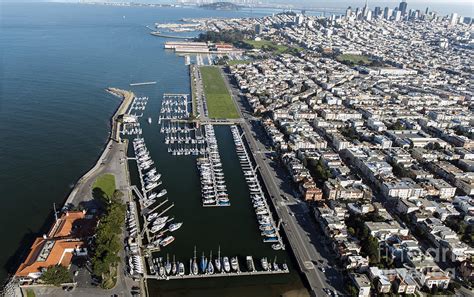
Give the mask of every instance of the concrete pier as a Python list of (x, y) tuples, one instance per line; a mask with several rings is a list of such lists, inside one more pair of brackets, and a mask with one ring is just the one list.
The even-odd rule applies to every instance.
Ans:
[(111, 139), (117, 142), (121, 141), (120, 135), (121, 123), (121, 119), (127, 111), (135, 96), (133, 92), (115, 88), (110, 88), (110, 87), (105, 90), (115, 96), (122, 98), (122, 103), (116, 111), (111, 120), (112, 129), (111, 134)]

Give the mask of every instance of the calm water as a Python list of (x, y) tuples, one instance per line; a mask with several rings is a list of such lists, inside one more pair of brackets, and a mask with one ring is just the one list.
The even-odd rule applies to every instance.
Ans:
[[(127, 88), (130, 82), (157, 81), (157, 85), (134, 88), (136, 94), (149, 96), (150, 100), (145, 116), (157, 119), (162, 93), (189, 93), (188, 73), (182, 58), (163, 50), (163, 40), (149, 35), (145, 26), (157, 22), (176, 21), (184, 17), (227, 16), (250, 16), (259, 14), (247, 12), (224, 12), (189, 9), (112, 7), (46, 3), (24, 4), (1, 4), (0, 48), (2, 60), (0, 70), (0, 132), (3, 137), (0, 147), (0, 194), (3, 212), (0, 218), (0, 235), (3, 239), (0, 248), (0, 279), (4, 279), (16, 266), (34, 237), (48, 229), (53, 203), (60, 205), (76, 180), (93, 165), (105, 142), (109, 131), (109, 118), (120, 101), (104, 92), (107, 86)], [(152, 125), (144, 124), (144, 132), (154, 159), (163, 175), (163, 181), (175, 206), (171, 213), (186, 224), (178, 231), (176, 241), (163, 252), (176, 254), (177, 259), (184, 260), (192, 255), (193, 246), (197, 245), (199, 255), (203, 252), (216, 254), (219, 244), (224, 255), (278, 256), (279, 263), (285, 261), (292, 265), (285, 252), (276, 253), (261, 242), (243, 178), (234, 152), (230, 129), (223, 127), (216, 129), (232, 204), (231, 208), (205, 209), (200, 206), (198, 177), (194, 158), (169, 156), (155, 121)], [(153, 295), (212, 296), (248, 294), (262, 296), (274, 296), (289, 289), (302, 287), (298, 274), (284, 276), (182, 282), (150, 282)], [(183, 285), (194, 290), (179, 290)]]

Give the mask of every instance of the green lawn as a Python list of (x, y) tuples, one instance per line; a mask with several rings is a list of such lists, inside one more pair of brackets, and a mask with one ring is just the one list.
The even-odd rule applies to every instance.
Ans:
[(285, 45), (279, 45), (272, 41), (266, 40), (254, 41), (256, 40), (245, 40), (244, 42), (252, 46), (256, 49), (261, 49), (265, 51), (270, 51), (276, 54), (290, 53), (296, 51), (302, 51), (303, 49), (299, 47), (292, 47)]
[(26, 292), (26, 296), (29, 297), (34, 297), (36, 296), (33, 290), (27, 289)]
[(349, 63), (356, 65), (367, 65), (371, 63), (371, 61), (367, 56), (361, 55), (345, 54), (341, 54), (336, 57), (337, 61)]
[(230, 66), (242, 64), (247, 64), (252, 63), (252, 60), (230, 60), (226, 63)]
[(100, 176), (95, 180), (95, 181), (93, 185), (93, 191), (97, 191), (94, 189), (99, 189), (105, 194), (107, 198), (111, 198), (115, 190), (116, 190), (115, 177), (113, 174), (105, 174)]
[(225, 119), (239, 118), (239, 115), (222, 76), (218, 67), (210, 66), (202, 66), (200, 68), (208, 110), (210, 118)]

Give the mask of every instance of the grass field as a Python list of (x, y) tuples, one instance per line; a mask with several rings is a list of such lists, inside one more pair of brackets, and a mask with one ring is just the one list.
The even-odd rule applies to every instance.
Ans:
[(356, 65), (367, 65), (371, 63), (371, 61), (367, 56), (361, 55), (345, 54), (341, 54), (336, 57), (337, 60), (341, 62), (345, 62), (350, 63)]
[(36, 296), (33, 290), (28, 289), (27, 291), (26, 289), (26, 296), (29, 297), (36, 297)]
[(92, 188), (94, 189), (98, 188), (99, 189), (110, 199), (112, 196), (115, 190), (116, 190), (115, 177), (113, 174), (105, 174), (100, 176), (99, 176), (95, 181)]
[(252, 60), (230, 60), (226, 63), (230, 66), (242, 64), (247, 64), (252, 63)]
[(279, 45), (272, 41), (266, 40), (261, 40), (257, 41), (253, 40), (245, 40), (245, 44), (246, 43), (252, 46), (256, 49), (261, 49), (266, 51), (270, 51), (276, 54), (291, 53), (291, 51), (302, 51), (303, 49), (299, 47), (290, 47), (286, 45)]
[(212, 66), (202, 66), (200, 68), (209, 115), (210, 118), (224, 119), (229, 118), (227, 119), (239, 118), (239, 115), (222, 76), (219, 68)]

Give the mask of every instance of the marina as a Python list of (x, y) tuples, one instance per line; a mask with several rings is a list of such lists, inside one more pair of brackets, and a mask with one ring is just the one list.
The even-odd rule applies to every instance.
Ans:
[[(263, 257), (258, 262), (259, 270), (252, 256), (246, 256), (244, 261), (240, 260), (238, 256), (228, 257), (227, 256), (221, 257), (221, 253), (220, 246), (217, 257), (213, 260), (211, 251), (208, 259), (204, 252), (199, 260), (197, 256), (196, 247), (194, 247), (194, 252), (193, 257), (189, 259), (189, 264), (186, 266), (186, 261), (182, 262), (176, 261), (174, 254), (171, 262), (168, 253), (165, 260), (163, 257), (148, 259), (148, 263), (150, 268), (151, 273), (145, 276), (146, 278), (162, 280), (179, 279), (218, 277), (259, 275), (289, 273), (289, 269), (286, 263), (278, 264), (275, 256), (273, 261), (269, 262), (267, 257)], [(239, 265), (243, 262), (246, 265)]]
[[(110, 130), (104, 115), (114, 114), (117, 99), (103, 94), (102, 86), (120, 86), (125, 89), (132, 83), (155, 80), (161, 83), (140, 87), (130, 87), (137, 97), (150, 96), (145, 110), (133, 110), (127, 117), (135, 115), (144, 139), (154, 165), (162, 175), (158, 182), (163, 183), (149, 193), (160, 192), (165, 186), (168, 193), (147, 209), (151, 210), (168, 200), (154, 212), (160, 213), (174, 202), (175, 206), (162, 215), (176, 217), (168, 225), (183, 221), (183, 225), (173, 233), (166, 232), (176, 238), (172, 243), (153, 252), (146, 248), (148, 241), (142, 226), (141, 206), (135, 202), (141, 197), (135, 193), (141, 192), (140, 177), (136, 164), (132, 141), (136, 134), (126, 134), (130, 144), (128, 159), (122, 160), (129, 168), (134, 200), (136, 219), (126, 224), (135, 239), (125, 244), (126, 257), (122, 259), (120, 274), (133, 268), (133, 276), (147, 277), (149, 273), (148, 254), (166, 257), (167, 251), (184, 260), (195, 243), (209, 251), (209, 245), (218, 243), (213, 233), (218, 232), (228, 255), (244, 254), (260, 257), (266, 254), (273, 257), (272, 251), (255, 238), (253, 211), (247, 204), (233, 203), (232, 207), (219, 209), (219, 216), (208, 216), (214, 209), (200, 207), (200, 183), (195, 158), (191, 157), (176, 158), (167, 152), (163, 135), (159, 135), (158, 114), (164, 89), (177, 93), (189, 91), (187, 70), (183, 64), (184, 59), (157, 49), (165, 39), (155, 38), (140, 31), (140, 24), (147, 23), (151, 24), (158, 18), (167, 21), (181, 18), (182, 11), (177, 9), (157, 10), (145, 16), (141, 13), (145, 8), (138, 7), (127, 14), (126, 19), (122, 19), (123, 7), (74, 6), (72, 10), (78, 12), (77, 25), (68, 19), (71, 7), (47, 3), (53, 8), (52, 20), (63, 25), (47, 29), (65, 38), (38, 38), (34, 30), (25, 30), (25, 35), (34, 45), (45, 81), (34, 79), (39, 74), (33, 71), (24, 74), (27, 80), (12, 81), (7, 92), (13, 94), (23, 87), (34, 90), (43, 90), (32, 96), (55, 104), (58, 114), (68, 115), (63, 122), (63, 117), (48, 117), (48, 121), (41, 117), (50, 113), (52, 104), (30, 104), (32, 111), (23, 121), (33, 128), (31, 135), (23, 138), (31, 140), (32, 150), (42, 156), (35, 161), (34, 167), (44, 169), (37, 179), (20, 186), (9, 180), (5, 184), (19, 202), (29, 204), (28, 193), (36, 191), (54, 177), (51, 189), (39, 194), (38, 201), (55, 201), (58, 206), (72, 184), (97, 158)], [(51, 203), (38, 204), (8, 235), (12, 240), (4, 245), (4, 265), (8, 255), (13, 255), (24, 234), (29, 230), (37, 232), (50, 212)], [(231, 279), (235, 287), (250, 286), (267, 288), (283, 280), (292, 279), (295, 269), (290, 269), (291, 273), (275, 275), (270, 278), (263, 276), (252, 278)], [(213, 278), (209, 281), (202, 279), (181, 279), (176, 286), (183, 286), (189, 281), (198, 281), (201, 287), (194, 290), (199, 295), (213, 286), (217, 292), (226, 286), (226, 277)], [(145, 282), (151, 296), (175, 296), (172, 282), (163, 282), (150, 278)], [(234, 173), (226, 171), (226, 182), (229, 192), (233, 197), (244, 193), (232, 189), (232, 184), (236, 184)], [(88, 46), (77, 52), (77, 36), (84, 34), (90, 37), (92, 46)], [(106, 53), (110, 59), (96, 60), (90, 65), (83, 63), (84, 55), (98, 56)], [(225, 151), (220, 153), (225, 168), (227, 160), (234, 153), (223, 143), (218, 143)], [(13, 67), (31, 62), (10, 59), (11, 68), (20, 73), (26, 67)], [(19, 135), (24, 127), (12, 120), (7, 131), (15, 131), (14, 135)], [(91, 16), (98, 11), (103, 15), (96, 28), (90, 26)], [(22, 164), (6, 161), (7, 171), (20, 171)], [(218, 141), (227, 135), (227, 127), (215, 127)], [(21, 105), (11, 99), (13, 111), (26, 112)], [(14, 47), (9, 53), (23, 53), (31, 47)], [(109, 296), (124, 290), (120, 279), (115, 289), (111, 290)], [(51, 66), (72, 67), (66, 75)], [(74, 155), (77, 161), (68, 163), (65, 150)], [(71, 121), (74, 127), (81, 127), (81, 133), (71, 134)], [(55, 55), (49, 55), (47, 49), (51, 41)], [(136, 250), (144, 260), (142, 265), (138, 264)], [(30, 20), (38, 20), (40, 13), (31, 14)], [(277, 253), (280, 260), (290, 262), (282, 253)], [(59, 93), (65, 95), (56, 101), (50, 100)], [(8, 203), (4, 206), (13, 213), (18, 207), (10, 207)], [(51, 145), (37, 145), (47, 138)], [(240, 225), (237, 231), (230, 228), (236, 223)], [(125, 24), (117, 27), (117, 19)], [(152, 125), (147, 124), (148, 117), (152, 118)], [(27, 160), (31, 152), (25, 151)], [(71, 142), (64, 141), (71, 135)], [(85, 115), (83, 111), (89, 111), (91, 115)], [(128, 267), (131, 259), (134, 267)], [(205, 12), (191, 12), (195, 15)], [(76, 290), (84, 288), (79, 284)], [(111, 30), (119, 34), (110, 34)], [(28, 6), (22, 11), (29, 11)], [(138, 29), (130, 31), (130, 27)]]
[(204, 155), (197, 160), (197, 166), (200, 174), (201, 182), (202, 204), (205, 207), (230, 206), (230, 202), (225, 183), (224, 175), (222, 167), (222, 163), (220, 157), (217, 142), (215, 135), (214, 129), (212, 125), (204, 125), (204, 127), (207, 149)]
[(244, 144), (238, 127), (234, 125), (230, 127), (238, 156), (246, 181), (250, 191), (250, 198), (251, 198), (263, 240), (266, 243), (273, 243), (272, 246), (273, 250), (286, 249), (285, 248), (282, 238), (279, 233), (280, 227), (280, 220), (277, 224), (274, 220), (264, 192), (261, 186), (255, 169), (254, 169)]
[(158, 118), (158, 123), (160, 126), (160, 133), (165, 133), (165, 138), (164, 142), (168, 146), (167, 151), (174, 156), (184, 156), (204, 154), (206, 147), (205, 140), (199, 127), (194, 123), (188, 121), (192, 103), (189, 99), (187, 94), (164, 94), (161, 107), (160, 114)]

